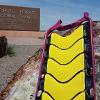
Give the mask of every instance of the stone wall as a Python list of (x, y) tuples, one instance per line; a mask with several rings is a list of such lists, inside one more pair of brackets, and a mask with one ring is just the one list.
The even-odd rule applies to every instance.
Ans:
[(43, 37), (45, 32), (35, 31), (9, 31), (5, 30), (7, 31), (1, 30), (0, 31), (0, 36), (13, 37), (17, 37), (15, 38), (20, 37), (24, 38), (25, 37), (30, 38), (34, 37), (33, 38)]

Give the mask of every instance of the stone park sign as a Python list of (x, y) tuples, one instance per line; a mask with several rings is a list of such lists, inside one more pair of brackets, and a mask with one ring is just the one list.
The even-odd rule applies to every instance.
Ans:
[(0, 30), (11, 30), (26, 31), (39, 31), (40, 29), (40, 9), (38, 8), (32, 8), (24, 7), (8, 6), (0, 5)]

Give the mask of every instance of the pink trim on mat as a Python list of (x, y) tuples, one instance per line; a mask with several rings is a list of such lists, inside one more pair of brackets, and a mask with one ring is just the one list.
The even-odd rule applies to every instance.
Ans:
[(91, 40), (92, 52), (92, 61), (93, 73), (93, 86), (94, 84), (93, 88), (94, 100), (96, 100), (96, 88), (95, 75), (95, 65), (94, 60), (95, 62), (94, 55), (94, 45), (93, 32), (93, 23), (91, 19), (89, 19), (90, 25), (90, 30), (91, 36)]
[(92, 22), (90, 18), (88, 17), (89, 15), (86, 11), (84, 14), (84, 17), (80, 19), (74, 23), (67, 25), (63, 26), (61, 25), (62, 21), (60, 20), (52, 27), (45, 33), (44, 46), (43, 44), (42, 51), (43, 49), (42, 54), (41, 61), (39, 75), (38, 80), (37, 87), (35, 95), (35, 100), (36, 100), (36, 97), (37, 95), (39, 82), (42, 69), (42, 65), (44, 61), (44, 53), (46, 46), (46, 40), (48, 36), (52, 31), (57, 29), (60, 30), (65, 30), (66, 28), (66, 30), (70, 28), (72, 28), (81, 24), (85, 21), (90, 21), (90, 26), (91, 38), (92, 52), (92, 57), (93, 71), (93, 75), (94, 89), (94, 97), (95, 99), (93, 100), (96, 100), (96, 94), (95, 81), (95, 74), (94, 61), (94, 54), (93, 50), (94, 52), (93, 41), (92, 27)]
[[(42, 65), (44, 61), (44, 52), (46, 45), (45, 46), (46, 42), (46, 38), (44, 40), (44, 44), (42, 48), (42, 52), (41, 61), (39, 73), (37, 86), (35, 96), (35, 100), (36, 100), (36, 98), (38, 91), (38, 87), (41, 74), (42, 69)], [(46, 37), (46, 33), (47, 34), (46, 32), (45, 37)]]
[(44, 61), (44, 53), (46, 46), (46, 41), (47, 37), (49, 34), (51, 29), (58, 27), (59, 27), (59, 26), (61, 22), (61, 20), (59, 20), (55, 25), (48, 30), (45, 34), (44, 40), (44, 44), (42, 48), (43, 51), (42, 52), (41, 60), (40, 69), (39, 73), (37, 86), (35, 96), (35, 100), (36, 100), (36, 97), (37, 95), (39, 82), (42, 69), (42, 65)]

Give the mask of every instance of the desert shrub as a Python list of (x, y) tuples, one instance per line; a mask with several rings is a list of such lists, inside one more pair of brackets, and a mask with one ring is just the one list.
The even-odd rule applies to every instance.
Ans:
[(7, 50), (7, 54), (5, 54), (11, 57), (16, 55), (14, 54), (16, 53), (15, 50), (15, 46), (13, 45), (9, 45), (8, 43)]

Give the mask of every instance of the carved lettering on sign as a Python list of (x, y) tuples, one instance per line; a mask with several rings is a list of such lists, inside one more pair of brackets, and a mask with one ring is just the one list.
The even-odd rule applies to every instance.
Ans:
[(32, 8), (22, 7), (10, 6), (6, 6), (0, 5), (0, 29), (3, 30), (22, 30), (26, 31), (24, 30), (29, 31), (39, 31), (40, 29), (40, 9), (38, 8)]

